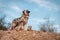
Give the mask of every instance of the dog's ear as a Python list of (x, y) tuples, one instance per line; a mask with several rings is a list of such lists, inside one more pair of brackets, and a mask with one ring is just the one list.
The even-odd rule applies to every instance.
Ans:
[(27, 11), (27, 13), (30, 13), (30, 11)]
[(28, 13), (30, 13), (30, 11), (28, 10), (25, 11)]

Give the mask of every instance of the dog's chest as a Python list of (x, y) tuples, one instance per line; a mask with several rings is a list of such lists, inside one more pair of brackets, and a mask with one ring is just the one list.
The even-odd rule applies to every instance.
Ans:
[(24, 17), (22, 17), (21, 20), (22, 21), (25, 23), (28, 21), (28, 16)]

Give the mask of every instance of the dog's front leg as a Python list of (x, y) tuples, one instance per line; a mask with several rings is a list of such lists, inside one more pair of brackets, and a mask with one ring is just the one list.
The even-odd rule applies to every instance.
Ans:
[(12, 29), (11, 27), (12, 31), (16, 26), (16, 23), (12, 23)]
[(23, 30), (23, 23), (24, 22), (20, 23), (19, 28), (19, 30)]

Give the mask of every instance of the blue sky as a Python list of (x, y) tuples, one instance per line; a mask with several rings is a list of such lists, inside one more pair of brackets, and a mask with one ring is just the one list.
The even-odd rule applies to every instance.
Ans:
[[(4, 15), (6, 15), (5, 21), (8, 22), (6, 23), (12, 22), (13, 19), (16, 18), (20, 17), (22, 13), (22, 11), (26, 9), (30, 10), (30, 13), (31, 11), (29, 18), (27, 26), (28, 25), (32, 25), (33, 27), (33, 29), (38, 30), (38, 25), (39, 23), (43, 23), (46, 22), (46, 19), (43, 19), (49, 16), (50, 18), (51, 23), (53, 20), (55, 24), (54, 26), (58, 26), (59, 28), (60, 25), (60, 0), (0, 0), (0, 17)], [(59, 29), (59, 30), (60, 30), (60, 29)]]

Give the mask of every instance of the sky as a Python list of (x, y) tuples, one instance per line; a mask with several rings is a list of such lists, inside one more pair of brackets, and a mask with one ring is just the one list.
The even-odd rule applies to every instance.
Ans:
[[(38, 25), (42, 23), (45, 23), (46, 21), (46, 19), (48, 16), (50, 21), (55, 23), (54, 27), (55, 25), (58, 29), (59, 30), (60, 30), (59, 28), (60, 24), (60, 0), (0, 0), (0, 17), (3, 17), (1, 16), (6, 15), (5, 21), (8, 23), (11, 22), (12, 24), (12, 20), (16, 18), (21, 17), (22, 13), (22, 11), (28, 9), (30, 12), (29, 20), (28, 21), (27, 26), (30, 25), (32, 25), (32, 29), (38, 30), (39, 29)], [(60, 32), (60, 31), (57, 31), (59, 32)]]

